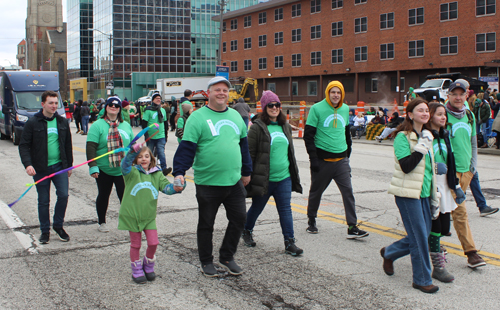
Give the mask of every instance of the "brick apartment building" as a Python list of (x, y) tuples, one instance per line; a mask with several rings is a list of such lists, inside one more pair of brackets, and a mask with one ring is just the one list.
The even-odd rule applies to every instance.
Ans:
[(235, 80), (244, 77), (258, 78), (259, 92), (266, 89), (274, 90), (282, 100), (315, 102), (323, 99), (325, 86), (332, 80), (340, 80), (345, 86), (347, 103), (354, 104), (360, 100), (369, 103), (388, 103), (396, 100), (401, 103), (409, 87), (418, 87), (429, 74), (457, 72), (473, 77), (498, 76), (500, 56), (496, 49), (497, 37), (500, 25), (496, 11), (496, 0), (461, 0), (457, 1), (429, 0), (408, 1), (394, 0), (273, 0), (224, 14), (222, 63), (230, 67), (230, 79)]

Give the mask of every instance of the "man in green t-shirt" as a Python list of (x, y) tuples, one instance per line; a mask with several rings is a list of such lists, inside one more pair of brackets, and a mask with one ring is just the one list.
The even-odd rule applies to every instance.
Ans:
[(322, 195), (333, 178), (341, 193), (348, 226), (347, 239), (355, 239), (368, 236), (368, 232), (358, 229), (357, 224), (357, 218), (355, 210), (355, 201), (351, 181), (351, 170), (349, 162), (352, 143), (349, 128), (349, 107), (342, 102), (345, 97), (343, 85), (338, 81), (333, 81), (328, 84), (325, 93), (325, 99), (313, 105), (307, 119), (304, 134), (304, 140), (310, 160), (311, 180), (307, 213), (309, 218), (307, 232), (315, 234), (319, 232), (316, 226), (316, 219)]
[(227, 107), (230, 84), (228, 80), (222, 77), (215, 77), (208, 82), (209, 105), (194, 111), (185, 124), (183, 137), (174, 157), (174, 184), (179, 180), (183, 185), (185, 172), (193, 166), (199, 215), (197, 231), (197, 241), (202, 273), (208, 277), (217, 277), (218, 273), (214, 266), (212, 253), (214, 224), (217, 212), (222, 203), (225, 208), (227, 217), (229, 221), (219, 253), (219, 263), (233, 275), (238, 275), (243, 273), (242, 269), (234, 262), (234, 256), (243, 230), (246, 217), (246, 191), (244, 187), (249, 183), (252, 170), (252, 163), (248, 147), (246, 126), (238, 112)]
[[(466, 99), (466, 86), (460, 82), (455, 82), (450, 85), (448, 92), (448, 101), (445, 107), (447, 112), (448, 119), (447, 128), (450, 133), (451, 144), (455, 158), (457, 175), (460, 185), (464, 192), (470, 184), (476, 169), (477, 159), (477, 151), (476, 128), (475, 119), (471, 112), (466, 107), (464, 103)], [(474, 268), (486, 265), (484, 260), (478, 255), (472, 235), (468, 220), (468, 216), (464, 200), (452, 213), (453, 224), (465, 254), (468, 258), (468, 267)], [(455, 195), (454, 191), (451, 192)]]
[(144, 129), (155, 123), (159, 124), (159, 128), (153, 127), (148, 130), (147, 135), (149, 137), (156, 133), (154, 132), (160, 131), (147, 142), (147, 146), (153, 151), (156, 146), (156, 150), (162, 171), (165, 176), (169, 174), (173, 168), (167, 167), (165, 155), (165, 148), (166, 140), (168, 133), (168, 124), (166, 116), (166, 112), (161, 106), (161, 96), (158, 92), (152, 95), (152, 104), (146, 108), (143, 114), (142, 124), (142, 128)]
[[(72, 144), (70, 129), (66, 118), (58, 115), (57, 111), (59, 104), (58, 94), (53, 91), (45, 91), (42, 95), (42, 109), (27, 121), (23, 130), (19, 146), (20, 157), (28, 175), (33, 177), (35, 182), (58, 171), (71, 167), (73, 163)], [(41, 234), (39, 241), (43, 244), (49, 243), (50, 235), (50, 183), (52, 182), (56, 189), (57, 200), (54, 209), (53, 228), (61, 241), (68, 242), (70, 238), (63, 228), (65, 214), (68, 201), (68, 191), (69, 179), (72, 171), (68, 171), (54, 176), (41, 182), (36, 185), (38, 196), (38, 210)]]

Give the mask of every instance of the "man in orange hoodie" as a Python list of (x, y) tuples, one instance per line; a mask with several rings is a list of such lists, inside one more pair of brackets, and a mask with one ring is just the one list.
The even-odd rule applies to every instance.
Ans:
[(307, 213), (309, 218), (307, 232), (312, 233), (319, 233), (315, 223), (322, 195), (333, 179), (341, 192), (348, 226), (347, 239), (355, 239), (368, 236), (368, 232), (358, 229), (357, 224), (357, 218), (355, 210), (355, 201), (351, 181), (351, 170), (349, 162), (352, 142), (349, 129), (349, 107), (343, 103), (345, 94), (343, 85), (338, 81), (333, 81), (328, 84), (325, 92), (326, 98), (312, 106), (305, 126), (304, 139), (307, 151), (310, 158), (311, 180)]

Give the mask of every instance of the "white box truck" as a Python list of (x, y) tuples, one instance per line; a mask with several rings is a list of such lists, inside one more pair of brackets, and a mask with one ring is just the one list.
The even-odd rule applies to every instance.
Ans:
[(184, 96), (184, 92), (187, 88), (195, 93), (195, 95), (192, 100), (196, 102), (203, 103), (206, 99), (205, 94), (209, 80), (213, 78), (213, 76), (204, 76), (200, 77), (191, 77), (169, 78), (157, 79), (157, 89), (161, 96), (163, 101), (172, 102), (172, 100), (180, 100), (180, 98)]

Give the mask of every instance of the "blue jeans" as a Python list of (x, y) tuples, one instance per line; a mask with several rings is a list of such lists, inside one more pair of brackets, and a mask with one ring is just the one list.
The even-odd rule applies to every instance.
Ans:
[(397, 259), (410, 254), (413, 274), (413, 283), (422, 286), (432, 285), (431, 272), (431, 268), (428, 245), (428, 238), (430, 234), (432, 222), (431, 221), (429, 198), (414, 199), (395, 196), (396, 203), (399, 209), (407, 234), (408, 235), (385, 248), (385, 258), (395, 261)]
[(82, 129), (84, 133), (87, 133), (88, 131), (88, 127), (90, 116), (86, 115), (88, 116), (83, 116), (82, 119)]
[(486, 200), (482, 192), (480, 185), (478, 176), (478, 172), (476, 171), (471, 181), (470, 186), (473, 196), (475, 200), (476, 204), (480, 211), (485, 208), (487, 207)]
[(265, 207), (271, 195), (275, 198), (276, 206), (279, 215), (280, 223), (284, 239), (287, 240), (294, 237), (293, 220), (290, 201), (291, 202), (292, 183), (290, 177), (278, 182), (269, 182), (268, 191), (265, 195), (252, 197), (252, 204), (247, 213), (247, 218), (245, 226), (245, 230), (253, 230), (257, 219)]
[(167, 168), (165, 156), (165, 149), (166, 139), (164, 138), (161, 138), (157, 139), (151, 139), (147, 142), (147, 146), (149, 147), (152, 152), (155, 146), (156, 146), (156, 150), (158, 158), (159, 159), (162, 170)]
[(249, 120), (249, 117), (242, 117), (248, 131)]
[[(54, 176), (39, 183), (36, 187), (38, 194), (38, 210), (41, 233), (48, 233), (50, 230), (50, 188), (51, 180), (56, 188), (57, 199), (54, 210), (53, 227), (62, 229), (68, 200), (68, 173), (66, 172)], [(36, 182), (44, 177), (63, 169), (62, 163), (59, 163), (48, 167), (47, 171), (43, 173), (37, 173), (33, 178), (35, 182)]]

